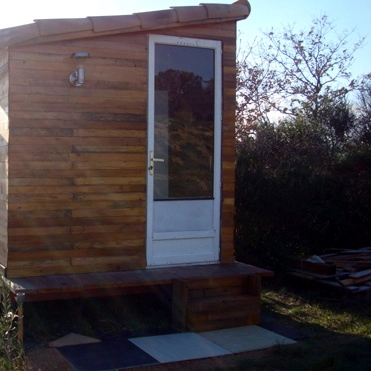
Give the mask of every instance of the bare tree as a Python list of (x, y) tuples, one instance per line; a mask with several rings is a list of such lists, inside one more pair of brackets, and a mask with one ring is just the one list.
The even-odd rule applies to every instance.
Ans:
[(361, 38), (351, 46), (348, 40), (354, 31), (345, 31), (337, 33), (332, 22), (329, 21), (327, 15), (322, 17), (313, 19), (311, 27), (306, 31), (296, 32), (294, 26), (288, 26), (279, 31), (272, 30), (264, 33), (263, 39), (249, 46), (238, 62), (238, 121), (241, 125), (266, 118), (268, 114), (274, 111), (295, 117), (304, 116), (314, 121), (318, 121), (322, 104), (328, 104), (329, 100), (337, 101), (359, 87), (362, 79), (353, 79), (349, 71), (354, 59), (354, 54), (362, 45), (365, 38)]
[(364, 85), (359, 92), (358, 99), (358, 107), (357, 134), (358, 144), (362, 144), (368, 146), (370, 149), (371, 145), (371, 83)]

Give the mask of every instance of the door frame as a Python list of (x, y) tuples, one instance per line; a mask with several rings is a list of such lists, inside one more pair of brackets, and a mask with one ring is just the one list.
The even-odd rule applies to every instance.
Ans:
[[(177, 263), (171, 265), (202, 264), (214, 263), (220, 261), (220, 248), (221, 186), (221, 174), (222, 142), (222, 45), (221, 41), (173, 36), (157, 35), (149, 35), (148, 46), (148, 107), (147, 118), (148, 122), (147, 143), (147, 217), (146, 246), (147, 268), (163, 266), (154, 262), (153, 231), (154, 197), (154, 176), (150, 175), (150, 153), (154, 151), (154, 123), (155, 107), (154, 103), (155, 85), (155, 44), (163, 44), (184, 46), (214, 49), (214, 73), (215, 77), (214, 86), (214, 177), (213, 192), (214, 196), (213, 219), (213, 223), (215, 231), (215, 238), (213, 250), (213, 257), (203, 262), (187, 263)], [(167, 233), (169, 240), (176, 240), (176, 236)], [(180, 235), (184, 235), (183, 231)]]

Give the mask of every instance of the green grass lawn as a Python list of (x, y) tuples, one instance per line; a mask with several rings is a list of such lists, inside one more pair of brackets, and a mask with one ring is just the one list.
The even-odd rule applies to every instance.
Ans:
[(299, 340), (297, 344), (290, 346), (278, 346), (266, 352), (265, 356), (240, 361), (238, 365), (231, 369), (248, 370), (336, 370), (371, 371), (371, 300), (365, 296), (346, 296), (331, 289), (285, 282), (285, 284), (271, 285), (265, 288), (262, 295), (263, 307), (263, 313), (272, 321), (283, 325), (307, 335), (305, 339)]

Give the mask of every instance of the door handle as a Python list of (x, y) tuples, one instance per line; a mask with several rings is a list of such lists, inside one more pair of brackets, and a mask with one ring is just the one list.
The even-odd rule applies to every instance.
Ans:
[(153, 175), (154, 163), (155, 162), (163, 162), (166, 160), (159, 158), (154, 158), (154, 154), (153, 151), (150, 151), (150, 165), (149, 167), (150, 175)]

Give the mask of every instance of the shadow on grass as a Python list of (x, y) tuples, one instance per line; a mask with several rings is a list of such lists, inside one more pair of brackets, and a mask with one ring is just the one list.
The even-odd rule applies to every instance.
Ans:
[(270, 282), (262, 294), (263, 301), (262, 312), (268, 321), (279, 324), (308, 336), (294, 345), (286, 346), (279, 345), (267, 351), (264, 357), (249, 358), (239, 362), (238, 366), (233, 369), (244, 370), (290, 370), (294, 371), (319, 370), (356, 370), (366, 371), (370, 370), (371, 360), (371, 325), (370, 298), (362, 295), (358, 296), (344, 295), (331, 289), (305, 283), (289, 281), (285, 280), (284, 282)]
[(277, 345), (276, 347), (264, 352), (264, 358), (258, 357), (245, 359), (239, 362), (237, 366), (231, 369), (242, 370), (260, 370), (264, 371), (273, 370), (302, 371), (312, 371), (316, 370), (321, 371), (356, 371), (370, 371), (371, 357), (370, 351), (371, 347), (371, 339), (362, 337), (336, 334), (338, 335), (332, 335), (331, 340), (324, 341), (322, 338), (317, 340), (311, 339), (303, 340), (294, 345), (286, 346)]

